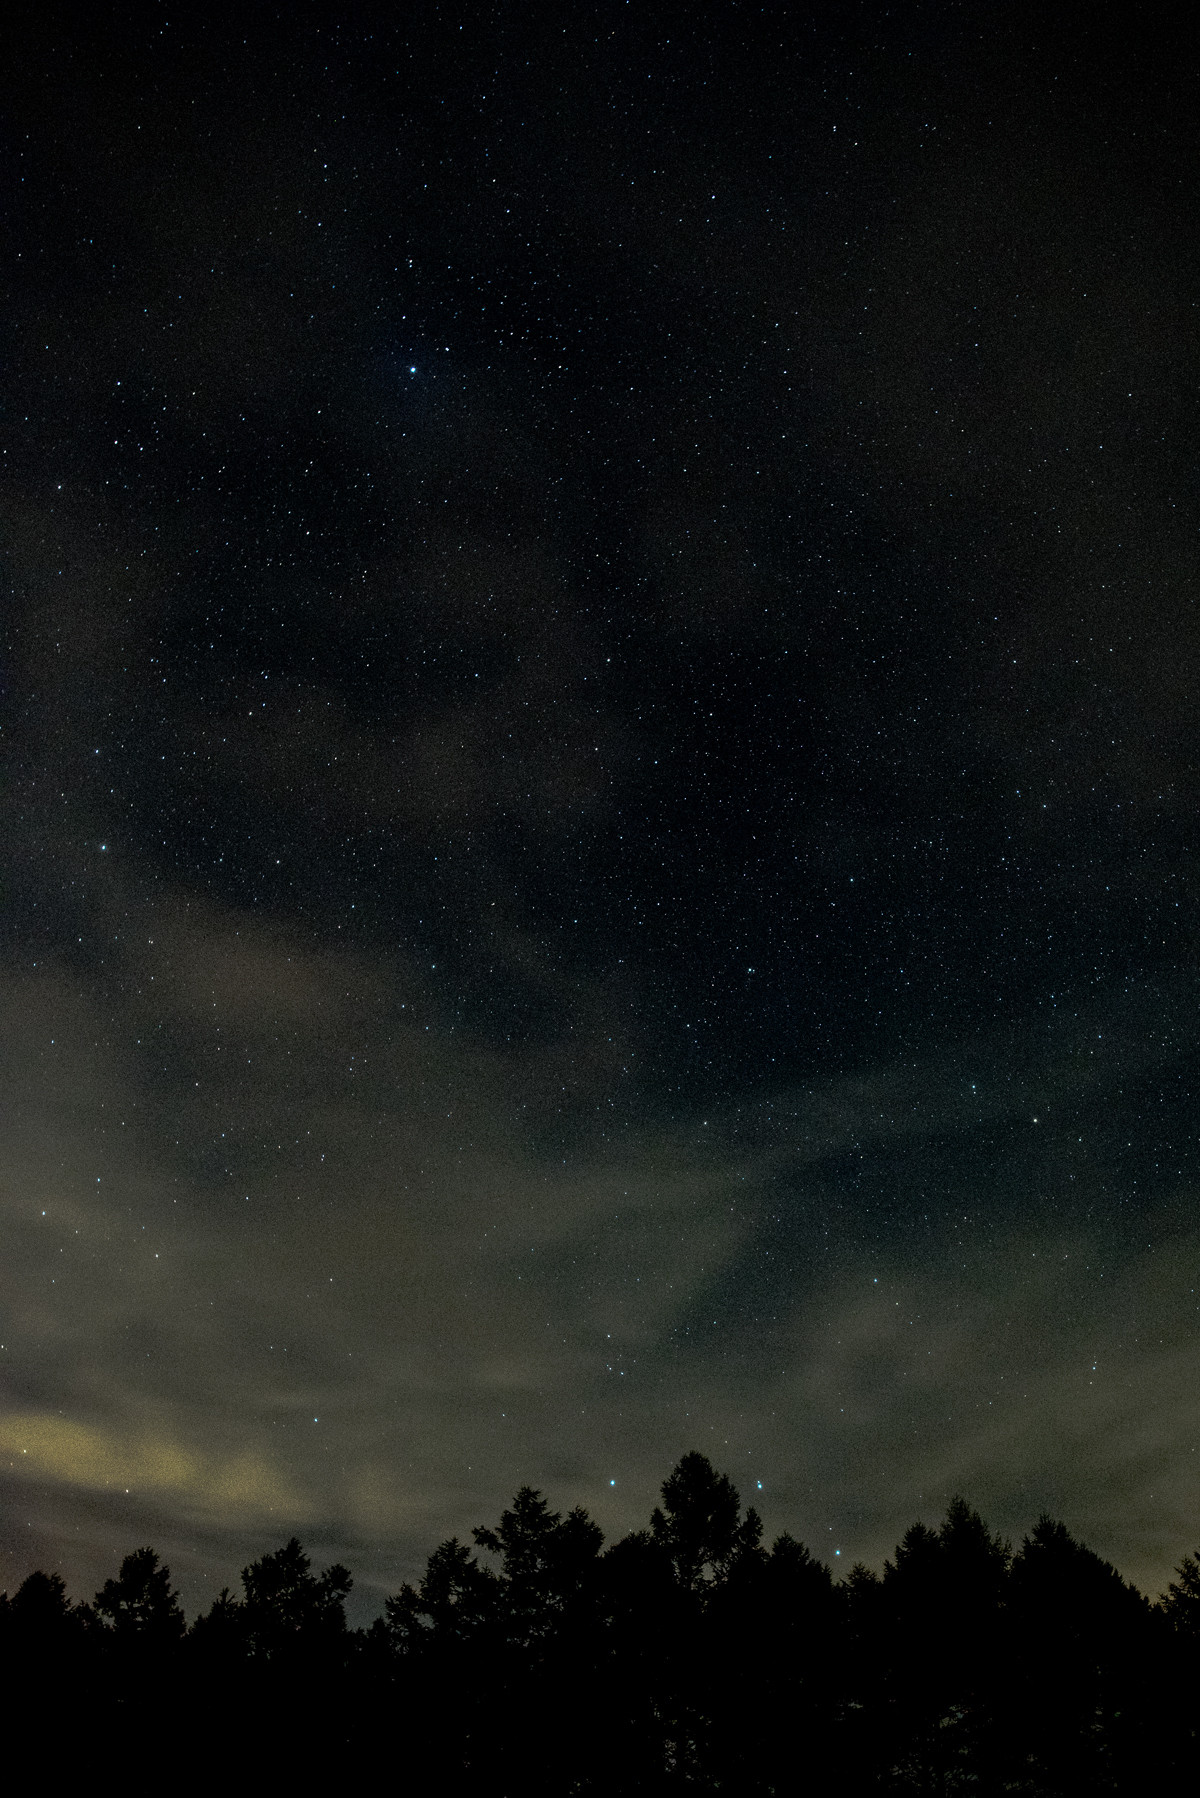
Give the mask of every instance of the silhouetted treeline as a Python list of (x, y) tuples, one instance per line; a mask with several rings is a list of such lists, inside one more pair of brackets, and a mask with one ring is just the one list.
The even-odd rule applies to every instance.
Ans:
[(239, 1596), (226, 1591), (188, 1629), (166, 1569), (149, 1547), (133, 1552), (89, 1604), (72, 1604), (59, 1576), (36, 1572), (0, 1604), (0, 1658), (11, 1729), (42, 1745), (48, 1768), (88, 1767), (108, 1778), (204, 1788), (290, 1781), (507, 1798), (578, 1794), (1022, 1794), (1170, 1794), (1200, 1790), (1200, 1560), (1187, 1555), (1165, 1596), (1153, 1605), (1058, 1523), (1044, 1516), (1015, 1553), (957, 1498), (937, 1531), (914, 1523), (879, 1576), (858, 1564), (842, 1582), (788, 1534), (764, 1547), (759, 1517), (701, 1454), (688, 1454), (668, 1477), (647, 1528), (609, 1546), (583, 1509), (561, 1515), (524, 1487), (496, 1525), (437, 1547), (418, 1586), (404, 1586), (369, 1629), (350, 1630), (344, 1612), (352, 1577), (339, 1565), (316, 1574), (296, 1539), (244, 1569)]

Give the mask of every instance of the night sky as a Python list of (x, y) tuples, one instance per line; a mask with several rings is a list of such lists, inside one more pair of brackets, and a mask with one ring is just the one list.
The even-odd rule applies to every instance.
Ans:
[(881, 1560), (914, 1517), (934, 1524), (957, 1491), (1016, 1541), (1045, 1508), (1154, 1595), (1200, 1535), (1200, 1227), (1195, 1086), (1200, 1039), (1198, 504), (1200, 68), (1191, 41), (1128, 36), (1132, 14), (937, 6), (740, 7), (643, 7), (12, 11), (4, 28), (3, 617), (0, 1586), (43, 1564), (86, 1595), (143, 1541), (166, 1557), (191, 1611), (288, 1535), (355, 1570), (357, 1616), (371, 1615), (442, 1537), (491, 1520), (525, 1481), (619, 1533), (643, 1524), (673, 1461), (695, 1447), (836, 1569)]

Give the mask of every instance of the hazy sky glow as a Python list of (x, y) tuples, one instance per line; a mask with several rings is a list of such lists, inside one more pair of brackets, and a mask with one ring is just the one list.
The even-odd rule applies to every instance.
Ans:
[(889, 17), (842, 8), (669, 27), (616, 7), (543, 30), (489, 21), (292, 27), (157, 20), (123, 40), (8, 25), (11, 281), (5, 317), (4, 942), (0, 964), (1, 1586), (42, 1563), (88, 1592), (143, 1540), (167, 1558), (191, 1610), (287, 1535), (352, 1566), (365, 1614), (445, 1535), (492, 1519), (522, 1481), (620, 1531), (642, 1523), (673, 1460), (695, 1446), (820, 1555), (878, 1563), (915, 1516), (934, 1522), (956, 1490), (1015, 1538), (1046, 1508), (1153, 1594), (1199, 1536), (1200, 1226), (1196, 1203), (1198, 667), (1194, 99), (1165, 44), (1111, 72), (1104, 43), (922, 7)]

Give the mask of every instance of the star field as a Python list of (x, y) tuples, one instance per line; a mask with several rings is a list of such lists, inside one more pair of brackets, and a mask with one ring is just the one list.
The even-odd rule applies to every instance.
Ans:
[(137, 1541), (154, 1541), (194, 1605), (292, 1532), (354, 1566), (366, 1602), (528, 1482), (617, 1530), (641, 1521), (671, 1463), (696, 1446), (817, 1553), (878, 1562), (906, 1524), (959, 1492), (1014, 1534), (1046, 1507), (1153, 1592), (1195, 1537), (1197, 1336), (1196, 507), (1190, 453), (1197, 352), (1189, 59), (1165, 40), (1115, 57), (1099, 20), (1079, 33), (1018, 11), (989, 24), (934, 6), (725, 13), (715, 25), (603, 6), (555, 24), (491, 14), (179, 20), (8, 23), (11, 289), (6, 307), (4, 726), (3, 1219), (2, 1583), (44, 1564), (90, 1590)]

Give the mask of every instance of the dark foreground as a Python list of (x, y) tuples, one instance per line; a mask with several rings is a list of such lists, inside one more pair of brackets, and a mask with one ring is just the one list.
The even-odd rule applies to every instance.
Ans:
[(452, 1539), (433, 1552), (419, 1587), (404, 1587), (367, 1631), (348, 1630), (343, 1607), (352, 1579), (340, 1566), (316, 1575), (296, 1540), (244, 1570), (240, 1597), (226, 1593), (188, 1628), (164, 1568), (149, 1548), (131, 1554), (90, 1605), (72, 1605), (58, 1576), (36, 1573), (0, 1605), (0, 1661), (11, 1751), (23, 1738), (56, 1791), (102, 1776), (132, 1789), (347, 1789), (525, 1798), (564, 1794), (1175, 1794), (1200, 1790), (1200, 1565), (1188, 1555), (1166, 1596), (1154, 1606), (1056, 1522), (1044, 1517), (1014, 1554), (959, 1500), (936, 1532), (914, 1524), (879, 1577), (859, 1565), (842, 1584), (789, 1535), (764, 1550), (758, 1517), (700, 1454), (690, 1454), (669, 1477), (648, 1529), (604, 1549), (600, 1530), (581, 1509), (562, 1517), (524, 1488), (495, 1528), (473, 1531), (480, 1554)]

